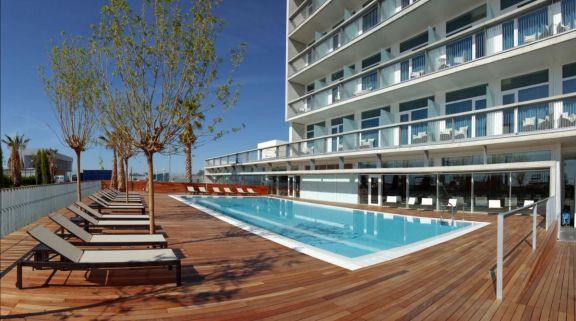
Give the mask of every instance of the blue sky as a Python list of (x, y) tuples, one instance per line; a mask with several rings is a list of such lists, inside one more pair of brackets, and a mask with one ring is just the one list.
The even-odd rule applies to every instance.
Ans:
[[(61, 32), (72, 34), (88, 35), (90, 24), (98, 22), (100, 7), (108, 2), (103, 0), (80, 1), (76, 0), (1, 0), (1, 90), (0, 94), (1, 118), (0, 131), (2, 135), (23, 134), (30, 139), (29, 148), (57, 148), (61, 153), (73, 156), (72, 150), (61, 142), (60, 135), (52, 108), (38, 77), (38, 69), (40, 65), (46, 66), (51, 40), (59, 41)], [(237, 127), (243, 123), (247, 127), (238, 133), (224, 137), (218, 142), (205, 145), (194, 152), (194, 171), (202, 168), (204, 159), (229, 153), (255, 148), (257, 143), (272, 139), (287, 139), (288, 127), (284, 120), (285, 31), (285, 0), (225, 0), (216, 13), (225, 20), (224, 29), (217, 41), (218, 48), (222, 49), (221, 55), (226, 54), (225, 49), (244, 41), (247, 45), (245, 60), (233, 79), (241, 84), (240, 98), (236, 106), (224, 114), (224, 127)], [(98, 169), (102, 160), (106, 170), (111, 167), (111, 152), (97, 146), (92, 146), (82, 156), (82, 169)], [(173, 156), (171, 162), (172, 173), (177, 174), (184, 172), (184, 156)], [(159, 155), (155, 157), (155, 169), (161, 171), (169, 167), (168, 157)], [(145, 161), (143, 157), (138, 157), (130, 162), (134, 171), (145, 172)], [(8, 149), (2, 144), (5, 160), (8, 156)]]

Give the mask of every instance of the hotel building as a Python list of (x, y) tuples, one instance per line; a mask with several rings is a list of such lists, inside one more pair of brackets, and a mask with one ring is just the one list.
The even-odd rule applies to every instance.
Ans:
[(498, 212), (549, 197), (548, 212), (558, 215), (567, 204), (574, 213), (576, 169), (576, 0), (543, 1), (495, 0), (287, 0), (286, 73), (285, 119), (289, 124), (288, 142), (274, 141), (260, 144), (258, 148), (205, 160), (205, 173), (212, 182), (257, 183), (270, 185), (271, 193), (297, 198), (355, 204), (394, 205), (442, 209), (449, 199), (457, 199), (457, 210), (471, 212)]

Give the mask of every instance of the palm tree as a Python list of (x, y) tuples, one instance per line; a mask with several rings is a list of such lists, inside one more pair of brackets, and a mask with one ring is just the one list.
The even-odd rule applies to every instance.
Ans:
[(8, 163), (10, 171), (10, 178), (12, 182), (13, 186), (18, 187), (21, 183), (21, 178), (22, 161), (20, 155), (20, 151), (26, 148), (29, 139), (24, 137), (24, 135), (19, 135), (17, 134), (13, 137), (5, 135), (6, 138), (1, 140), (11, 149), (10, 156), (8, 160)]
[(185, 160), (185, 168), (186, 176), (188, 183), (192, 183), (192, 147), (197, 142), (197, 137), (195, 134), (195, 130), (201, 128), (202, 122), (205, 118), (204, 114), (198, 111), (198, 105), (194, 104), (196, 105), (191, 106), (191, 121), (186, 124), (184, 129), (179, 137), (180, 143), (184, 146)]
[(105, 144), (106, 148), (113, 150), (112, 169), (110, 187), (113, 188), (118, 188), (118, 182), (121, 181), (118, 176), (117, 167), (118, 159), (117, 144), (114, 136), (112, 132), (105, 130), (105, 135), (98, 138)]

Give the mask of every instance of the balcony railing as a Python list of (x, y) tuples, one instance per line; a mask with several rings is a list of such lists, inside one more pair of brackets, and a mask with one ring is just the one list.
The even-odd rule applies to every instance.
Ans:
[(380, 149), (398, 148), (488, 139), (499, 137), (536, 134), (567, 129), (573, 130), (576, 126), (576, 93), (559, 96), (500, 106), (449, 115), (440, 116), (426, 119), (356, 130), (314, 138), (263, 149), (252, 150), (206, 160), (205, 167), (258, 162), (270, 160), (298, 158), (303, 157)]
[(290, 17), (289, 32), (290, 33), (316, 12), (327, 0), (309, 0), (304, 2), (297, 8), (295, 13)]
[(547, 38), (576, 28), (576, 0), (566, 0), (523, 13), (518, 16), (488, 27), (477, 28), (457, 37), (447, 39), (434, 46), (427, 47), (408, 56), (400, 57), (388, 60), (341, 81), (306, 95), (290, 103), (289, 106), (293, 115), (298, 115), (319, 109), (397, 84), (419, 78), (429, 74), (445, 70), (508, 50)]
[(292, 68), (291, 75), (303, 69), (357, 38), (381, 24), (419, 0), (386, 0), (376, 9), (376, 13), (369, 22), (363, 23), (363, 18), (367, 12), (371, 12), (374, 7), (366, 7), (354, 15), (358, 18), (352, 17), (345, 21), (341, 27), (331, 31), (321, 38), (318, 42), (301, 54), (289, 64)]

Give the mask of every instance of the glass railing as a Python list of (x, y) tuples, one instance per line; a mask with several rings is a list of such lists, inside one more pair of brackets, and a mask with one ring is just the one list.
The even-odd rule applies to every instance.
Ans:
[[(435, 47), (424, 49), (407, 57), (389, 60), (340, 82), (318, 90), (314, 93), (303, 97), (289, 104), (292, 115), (298, 115), (315, 110), (400, 83), (454, 67), (524, 45), (547, 38), (554, 35), (576, 29), (576, 0), (565, 0), (545, 7), (540, 8), (491, 26), (480, 29), (454, 39), (447, 40)], [(377, 74), (377, 81), (372, 86), (365, 86), (366, 78), (374, 73)]]
[(308, 0), (298, 8), (296, 13), (290, 18), (289, 31), (290, 33), (300, 25), (317, 11), (327, 0)]
[(450, 115), (440, 116), (422, 120), (388, 125), (357, 130), (314, 138), (263, 149), (252, 150), (206, 160), (204, 165), (208, 167), (280, 159), (284, 159), (378, 149), (410, 147), (429, 144), (440, 144), (485, 139), (490, 139), (497, 137), (538, 134), (551, 131), (576, 128), (576, 94), (565, 95), (494, 107)]
[(397, 14), (419, 0), (384, 0), (378, 7), (373, 20), (369, 23), (363, 24), (364, 11), (360, 12), (357, 19), (345, 22), (342, 26), (308, 49), (296, 59), (290, 63), (291, 69), (290, 75), (295, 73), (301, 70), (307, 66), (321, 59), (329, 54), (376, 27), (393, 16)]

